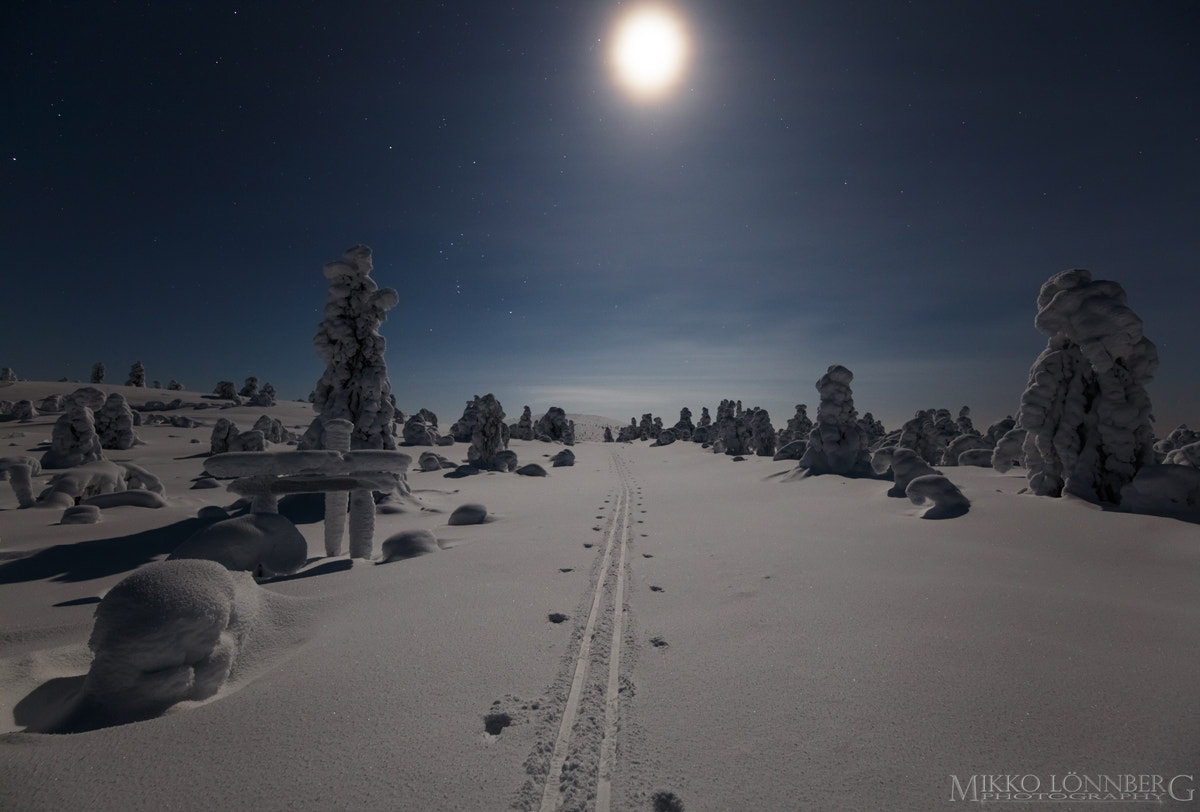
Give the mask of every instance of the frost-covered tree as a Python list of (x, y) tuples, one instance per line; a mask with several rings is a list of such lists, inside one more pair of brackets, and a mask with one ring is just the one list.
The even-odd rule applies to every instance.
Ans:
[(9, 367), (3, 367), (0, 371), (0, 382), (13, 382), (17, 381), (17, 377), (13, 369)]
[(604, 429), (603, 441), (609, 443), (614, 442), (614, 438), (612, 432), (611, 426), (605, 426)]
[(135, 361), (132, 365), (130, 370), (129, 377), (125, 385), (136, 387), (146, 387), (146, 371), (141, 361)]
[(525, 405), (522, 414), (517, 423), (511, 430), (511, 438), (522, 440), (534, 440), (534, 431), (530, 405)]
[(245, 378), (244, 385), (238, 393), (241, 397), (251, 398), (257, 395), (259, 390), (258, 385), (258, 378), (254, 376)]
[(127, 450), (140, 442), (134, 429), (135, 417), (124, 396), (117, 392), (109, 394), (104, 404), (94, 415), (94, 426), (102, 448), (114, 450)]
[(333, 419), (347, 419), (354, 425), (351, 437), (351, 448), (395, 449), (396, 444), (393, 429), (395, 410), (385, 359), (386, 340), (378, 332), (387, 312), (398, 304), (398, 294), (394, 288), (380, 289), (370, 276), (373, 266), (371, 249), (363, 245), (356, 245), (345, 252), (343, 259), (325, 265), (324, 273), (330, 284), (322, 321), (313, 342), (318, 355), (326, 362), (326, 369), (314, 392), (313, 406), (318, 415), (299, 444), (304, 450), (324, 447), (324, 422)]
[(102, 383), (104, 379), (106, 371), (105, 365), (101, 362), (96, 362), (93, 366), (90, 378), (90, 382), (94, 384)]
[(223, 380), (218, 382), (213, 391), (213, 394), (220, 399), (226, 399), (235, 401), (239, 400), (236, 389), (232, 381), (227, 381)]
[(815, 474), (865, 475), (871, 472), (867, 437), (858, 420), (849, 383), (853, 380), (853, 373), (842, 365), (832, 365), (816, 384), (820, 397), (816, 422), (809, 436), (807, 448), (797, 466)]
[(566, 437), (570, 435), (571, 430), (564, 410), (560, 407), (552, 406), (547, 411), (537, 422), (534, 428), (534, 437), (540, 440), (558, 442), (565, 442)]
[(1035, 327), (1049, 337), (1047, 347), (1032, 366), (1017, 421), (1017, 429), (1025, 431), (1021, 449), (1031, 490), (1040, 495), (1058, 496), (1067, 493), (1093, 501), (1119, 503), (1121, 488), (1131, 482), (1140, 468), (1155, 463), (1150, 401), (1144, 386), (1152, 380), (1158, 365), (1156, 346), (1143, 335), (1143, 323), (1127, 305), (1125, 290), (1113, 281), (1093, 280), (1089, 271), (1076, 268), (1051, 277), (1040, 289)]
[(42, 457), (40, 461), (43, 468), (72, 468), (86, 463), (104, 460), (102, 448), (96, 430), (93, 412), (81, 400), (71, 399), (67, 409), (57, 420), (52, 430), (51, 447)]
[(680, 440), (689, 440), (695, 430), (695, 426), (692, 420), (692, 411), (686, 406), (680, 410), (680, 417), (676, 424), (672, 427), (672, 431), (676, 438)]
[[(473, 414), (471, 444), (468, 454), (468, 461), (477, 467), (486, 468), (496, 468), (497, 457), (507, 446), (508, 437), (504, 423), (505, 416), (500, 402), (490, 393), (482, 397), (476, 396), (467, 409)], [(465, 419), (468, 412), (464, 412)]]
[(185, 388), (183, 384), (175, 379), (171, 379), (168, 384), (167, 389), (170, 391), (181, 391)]
[(771, 423), (767, 410), (759, 408), (752, 408), (743, 415), (743, 420), (748, 423), (749, 432), (748, 451), (760, 456), (774, 456), (776, 449), (776, 432)]

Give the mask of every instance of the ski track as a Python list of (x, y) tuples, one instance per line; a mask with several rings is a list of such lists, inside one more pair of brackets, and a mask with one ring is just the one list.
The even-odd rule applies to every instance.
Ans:
[[(612, 781), (616, 763), (619, 727), (622, 638), (624, 631), (626, 573), (633, 517), (634, 485), (626, 463), (618, 448), (611, 449), (610, 465), (617, 477), (616, 495), (608, 503), (613, 505), (605, 530), (603, 554), (592, 585), (591, 605), (574, 660), (572, 681), (557, 732), (538, 810), (545, 812), (593, 809), (597, 812), (609, 812), (612, 807)], [(611, 629), (611, 637), (605, 646), (603, 630)]]

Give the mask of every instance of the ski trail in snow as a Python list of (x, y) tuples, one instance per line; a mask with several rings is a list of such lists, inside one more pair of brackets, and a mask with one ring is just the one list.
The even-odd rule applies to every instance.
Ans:
[[(611, 806), (611, 780), (615, 762), (619, 704), (619, 675), (624, 606), (625, 573), (631, 521), (633, 492), (624, 462), (614, 451), (613, 462), (620, 484), (612, 517), (606, 532), (604, 552), (593, 589), (593, 598), (575, 661), (573, 678), (559, 727), (541, 799), (540, 812), (556, 812), (563, 803), (563, 784), (574, 784), (573, 770), (577, 761), (598, 761), (600, 765), (595, 794), (597, 812), (608, 812)], [(594, 659), (597, 668), (603, 665), (604, 652), (593, 653), (592, 645), (598, 621), (610, 612), (613, 626), (612, 641), (607, 653), (608, 663), (602, 735), (597, 743), (594, 736), (573, 736)], [(596, 749), (600, 752), (584, 754), (580, 751)], [(568, 759), (573, 756), (573, 763), (568, 766)]]

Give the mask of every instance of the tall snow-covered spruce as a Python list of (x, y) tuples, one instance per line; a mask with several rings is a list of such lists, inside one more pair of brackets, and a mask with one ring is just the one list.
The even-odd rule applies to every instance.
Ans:
[(343, 259), (324, 265), (324, 273), (330, 284), (323, 320), (313, 341), (316, 352), (328, 365), (313, 394), (313, 406), (318, 415), (300, 441), (299, 449), (325, 448), (325, 421), (344, 418), (352, 423), (351, 449), (396, 449), (394, 430), (395, 409), (384, 359), (386, 341), (378, 332), (387, 312), (398, 303), (398, 292), (391, 288), (380, 289), (369, 276), (373, 266), (371, 248), (357, 244), (345, 252)]
[(1090, 272), (1076, 268), (1053, 276), (1040, 289), (1035, 327), (1050, 338), (1046, 347), (1031, 368), (1014, 433), (1025, 432), (1021, 449), (1031, 490), (1040, 495), (1059, 496), (1066, 493), (1093, 501), (1119, 503), (1121, 488), (1130, 482), (1139, 469), (1155, 462), (1151, 421), (1151, 405), (1145, 387), (1158, 369), (1156, 346), (1143, 335), (1143, 323), (1126, 304), (1126, 293), (1116, 281), (1092, 280)]

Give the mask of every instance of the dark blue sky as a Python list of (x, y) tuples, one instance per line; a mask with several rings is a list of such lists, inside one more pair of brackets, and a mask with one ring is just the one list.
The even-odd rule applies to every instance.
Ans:
[(137, 358), (154, 378), (209, 392), (218, 380), (270, 379), (285, 397), (306, 397), (323, 368), (310, 346), (326, 293), (321, 267), (357, 241), (373, 246), (378, 283), (398, 288), (402, 299), (384, 326), (392, 388), (405, 412), (428, 406), (449, 423), (473, 394), (496, 393), (510, 415), (555, 405), (619, 418), (715, 405), (723, 396), (768, 408), (779, 426), (799, 401), (816, 408), (815, 380), (834, 362), (854, 370), (856, 405), (894, 427), (918, 408), (971, 406), (981, 424), (1015, 411), (1029, 366), (1046, 341), (1032, 326), (1038, 287), (1055, 272), (1077, 266), (1124, 285), (1163, 361), (1152, 391), (1161, 435), (1183, 419), (1200, 424), (1200, 334), (1195, 321), (1200, 250), (1200, 3), (1181, 2), (678, 2), (694, 37), (692, 68), (678, 91), (657, 105), (633, 104), (612, 82), (604, 61), (615, 15), (632, 2), (48, 2), (8, 2), (0, 30), (1, 259), (6, 303), (0, 329), (0, 362), (28, 378), (87, 378), (93, 361), (104, 361), (118, 384)]

